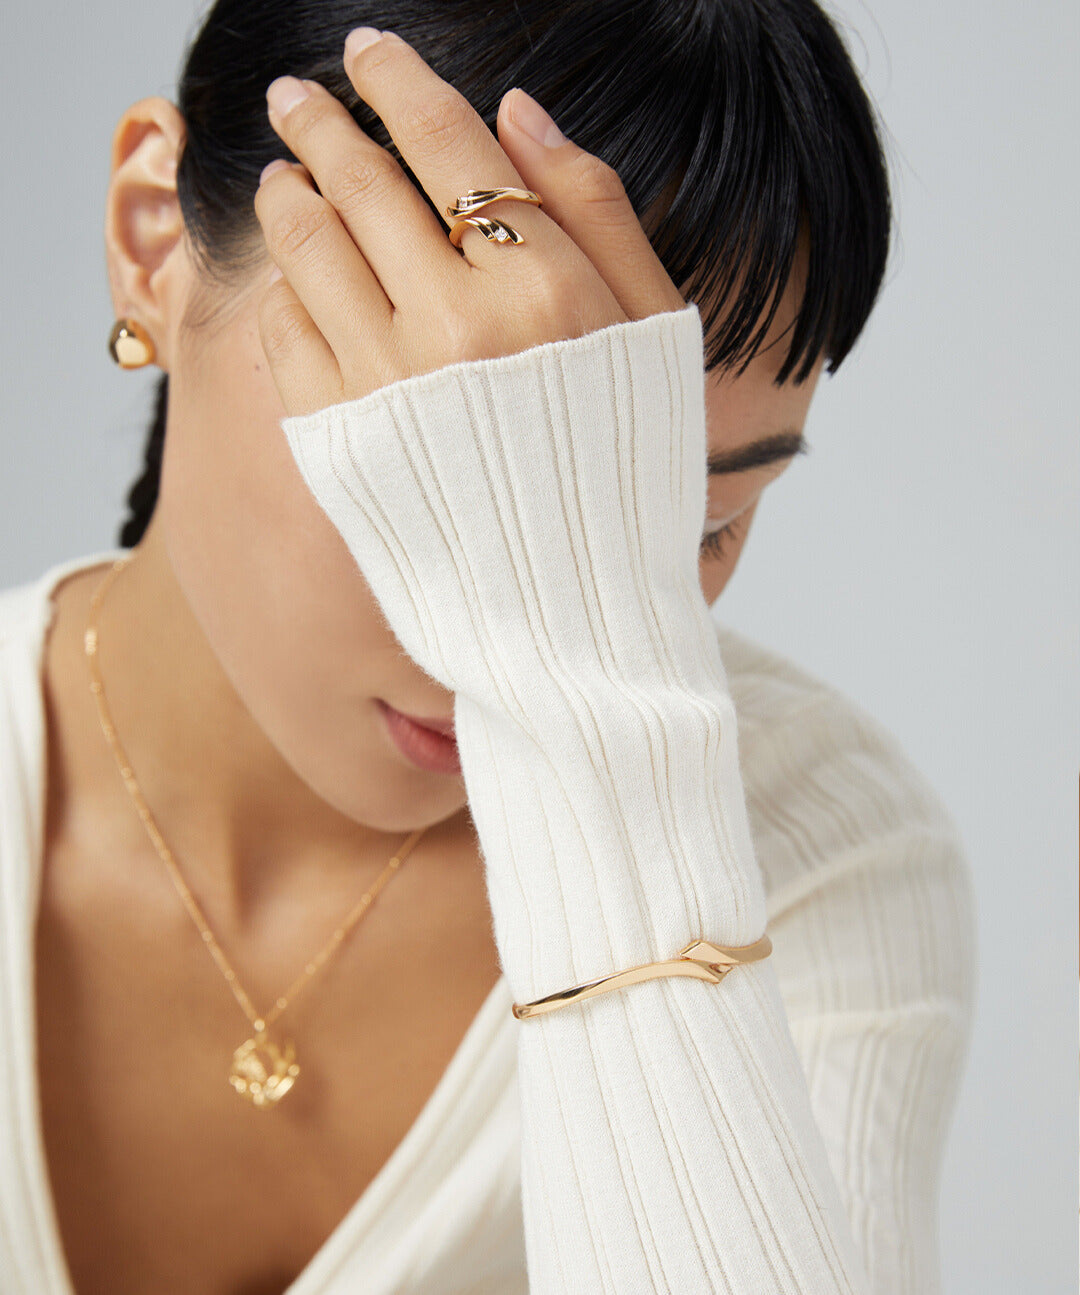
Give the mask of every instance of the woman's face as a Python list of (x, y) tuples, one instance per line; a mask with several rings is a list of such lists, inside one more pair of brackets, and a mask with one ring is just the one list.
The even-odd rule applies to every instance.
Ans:
[[(416, 770), (389, 744), (375, 699), (381, 698), (400, 711), (424, 717), (451, 717), (453, 696), (405, 657), (345, 544), (303, 482), (278, 422), (285, 414), (260, 345), (256, 313), (260, 292), (251, 291), (211, 336), (193, 330), (178, 334), (170, 374), (169, 417), (158, 507), (154, 518), (181, 589), (224, 671), (252, 715), (296, 772), (325, 799), (352, 818), (376, 826), (388, 807), (426, 805), (431, 822), (449, 815), (465, 802), (462, 778)], [(707, 375), (707, 423), (709, 452), (730, 451), (765, 437), (802, 430), (821, 365), (804, 384), (773, 384), (784, 346), (761, 351), (740, 377)], [(698, 573), (705, 600), (715, 601), (731, 577), (763, 491), (787, 466), (785, 462), (709, 478), (708, 519), (735, 519), (721, 557), (703, 552)], [(776, 338), (793, 318), (794, 300), (786, 300), (776, 320)]]

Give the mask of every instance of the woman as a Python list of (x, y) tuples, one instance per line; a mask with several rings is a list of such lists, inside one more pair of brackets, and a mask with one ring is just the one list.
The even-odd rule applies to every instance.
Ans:
[(967, 871), (949, 816), (888, 735), (833, 691), (711, 620), (764, 489), (804, 447), (802, 428), (822, 368), (836, 369), (861, 331), (881, 283), (888, 235), (888, 187), (870, 110), (834, 28), (811, 2), (773, 4), (470, 7), (216, 4), (188, 55), (176, 107), (159, 97), (133, 104), (115, 131), (106, 228), (117, 359), (162, 367), (159, 409), (120, 551), (78, 558), (3, 596), (2, 919), (11, 939), (0, 990), (9, 1063), (0, 1088), (0, 1271), (5, 1291), (61, 1292), (930, 1291), (936, 1288), (935, 1178), (971, 1023), (973, 942)]

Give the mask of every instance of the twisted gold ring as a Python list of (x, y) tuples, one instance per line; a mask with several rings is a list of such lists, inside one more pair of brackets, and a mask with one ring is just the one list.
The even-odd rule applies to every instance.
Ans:
[(470, 190), (445, 209), (447, 217), (459, 217), (449, 232), (450, 241), (456, 247), (460, 247), (465, 229), (469, 226), (477, 228), (489, 241), (503, 243), (520, 244), (526, 241), (520, 233), (500, 220), (488, 217), (477, 217), (472, 214), (492, 202), (503, 199), (520, 201), (539, 206), (542, 201), (539, 195), (532, 191), (510, 186), (487, 190)]

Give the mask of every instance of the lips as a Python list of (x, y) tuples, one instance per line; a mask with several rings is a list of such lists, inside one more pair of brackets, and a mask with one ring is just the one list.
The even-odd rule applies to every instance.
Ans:
[[(460, 775), (462, 770), (453, 729), (453, 721), (409, 716), (397, 710), (381, 699), (376, 699), (384, 720), (386, 734), (398, 751), (415, 766), (431, 772)], [(437, 723), (443, 731), (433, 728)]]
[(442, 720), (415, 716), (404, 712), (397, 712), (403, 715), (413, 723), (448, 737), (453, 737), (455, 733), (455, 724), (453, 718)]

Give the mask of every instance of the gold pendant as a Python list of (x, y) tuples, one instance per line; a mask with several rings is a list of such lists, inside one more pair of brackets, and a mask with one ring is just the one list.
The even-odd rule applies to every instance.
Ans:
[(270, 1039), (265, 1030), (250, 1038), (235, 1051), (229, 1081), (235, 1090), (259, 1108), (273, 1106), (292, 1088), (299, 1073), (299, 1066), (294, 1062), (295, 1054), (292, 1042), (286, 1043), (284, 1054)]

